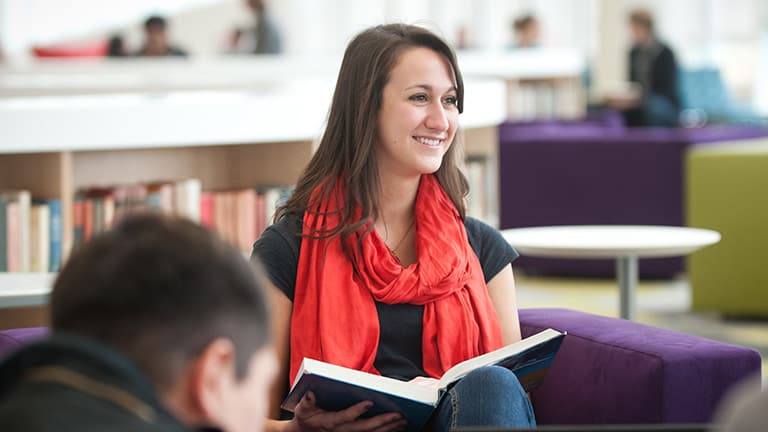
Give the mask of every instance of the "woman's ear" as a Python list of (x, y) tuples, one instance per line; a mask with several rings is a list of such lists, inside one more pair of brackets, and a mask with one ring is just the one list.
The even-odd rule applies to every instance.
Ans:
[(193, 362), (189, 387), (191, 406), (205, 422), (216, 425), (220, 424), (228, 407), (228, 397), (235, 378), (235, 347), (231, 340), (218, 338), (208, 344), (203, 351)]

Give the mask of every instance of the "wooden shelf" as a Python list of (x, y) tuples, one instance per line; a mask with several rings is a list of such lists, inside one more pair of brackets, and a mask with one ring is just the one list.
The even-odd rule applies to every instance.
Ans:
[(46, 305), (55, 277), (55, 273), (0, 273), (0, 309), (11, 308)]
[[(260, 184), (294, 184), (314, 151), (315, 142), (322, 133), (334, 87), (338, 59), (290, 61), (269, 59), (254, 61), (192, 62), (137, 62), (93, 64), (39, 64), (28, 67), (1, 67), (0, 72), (0, 189), (28, 189), (35, 198), (62, 200), (64, 252), (70, 249), (73, 238), (72, 208), (76, 189), (83, 187), (199, 177), (205, 190), (251, 187)], [(496, 185), (498, 127), (508, 116), (510, 84), (532, 79), (560, 80), (564, 73), (571, 80), (580, 66), (574, 61), (553, 62), (546, 74), (530, 68), (530, 62), (516, 55), (460, 55), (465, 77), (465, 110), (460, 118), (466, 154), (486, 156)], [(54, 276), (50, 274), (0, 274), (0, 305), (6, 315), (13, 308), (44, 305)], [(491, 211), (497, 207), (497, 185), (489, 189)]]

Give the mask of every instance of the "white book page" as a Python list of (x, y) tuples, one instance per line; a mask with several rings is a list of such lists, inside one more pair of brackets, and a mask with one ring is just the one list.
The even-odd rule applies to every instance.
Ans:
[(302, 374), (314, 374), (334, 379), (367, 388), (413, 400), (429, 404), (433, 404), (437, 402), (439, 393), (437, 389), (364, 372), (311, 359), (305, 358), (293, 386), (295, 386)]
[(509, 356), (526, 350), (561, 334), (553, 329), (548, 329), (527, 338), (496, 350), (464, 361), (455, 365), (447, 371), (439, 381), (439, 387), (444, 388), (453, 382), (461, 378), (473, 370), (480, 367), (492, 365)]

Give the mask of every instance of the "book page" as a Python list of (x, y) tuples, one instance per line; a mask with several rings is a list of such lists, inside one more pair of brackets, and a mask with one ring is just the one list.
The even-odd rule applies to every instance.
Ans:
[(548, 329), (517, 342), (503, 347), (499, 349), (467, 360), (457, 364), (448, 370), (440, 380), (440, 388), (444, 388), (453, 382), (461, 378), (473, 370), (482, 367), (496, 364), (507, 358), (523, 352), (544, 342), (563, 334), (553, 329)]

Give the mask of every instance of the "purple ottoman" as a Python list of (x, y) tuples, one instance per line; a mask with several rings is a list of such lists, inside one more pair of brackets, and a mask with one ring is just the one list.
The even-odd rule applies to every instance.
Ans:
[(569, 332), (542, 385), (531, 394), (537, 420), (541, 424), (616, 424), (651, 423), (709, 423), (721, 399), (732, 386), (745, 378), (758, 376), (761, 365), (760, 354), (753, 350), (614, 318), (605, 317), (564, 309), (520, 309), (520, 316), (523, 338), (549, 327)]
[(44, 327), (35, 327), (33, 328), (24, 328), (5, 330), (0, 331), (0, 361), (13, 351), (21, 346), (45, 337), (49, 334), (49, 330)]
[[(549, 225), (612, 224), (685, 225), (683, 187), (685, 150), (694, 144), (768, 136), (768, 128), (723, 126), (694, 129), (654, 128), (626, 128), (597, 124), (587, 121), (580, 123), (506, 123), (499, 127), (499, 171), (500, 229)], [(614, 260), (571, 260), (522, 257), (513, 265), (531, 274), (613, 277), (615, 273)], [(668, 278), (684, 270), (684, 258), (640, 259), (640, 276), (646, 278)]]

